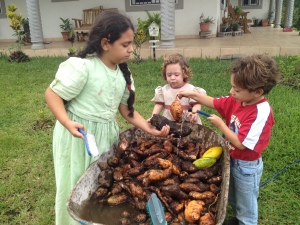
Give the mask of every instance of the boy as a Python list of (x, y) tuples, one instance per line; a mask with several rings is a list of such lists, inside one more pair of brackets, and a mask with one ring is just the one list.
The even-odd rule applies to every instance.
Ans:
[(207, 119), (224, 134), (231, 158), (230, 167), (229, 201), (240, 225), (254, 225), (258, 223), (258, 205), (257, 200), (259, 192), (259, 184), (263, 169), (262, 152), (268, 145), (274, 121), (273, 113), (270, 105), (268, 101), (264, 96), (276, 85), (280, 74), (279, 67), (273, 59), (266, 55), (254, 55), (243, 58), (234, 63), (231, 69), (231, 83), (230, 96), (215, 98), (207, 96), (191, 91), (180, 91), (178, 94), (179, 98), (184, 97), (192, 98), (201, 104), (208, 107), (216, 109), (221, 116), (226, 121), (226, 125), (221, 118), (213, 114)]

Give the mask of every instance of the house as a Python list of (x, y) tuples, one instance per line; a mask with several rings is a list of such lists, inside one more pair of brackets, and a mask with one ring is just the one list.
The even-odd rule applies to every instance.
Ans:
[[(147, 19), (146, 9), (151, 13), (161, 11), (160, 2), (172, 4), (171, 0), (102, 0), (98, 1), (90, 0), (51, 0), (47, 1), (29, 0), (0, 0), (0, 42), (7, 42), (15, 39), (13, 31), (9, 26), (9, 20), (6, 16), (7, 6), (14, 3), (18, 8), (17, 13), (21, 13), (24, 18), (29, 18), (30, 28), (35, 30), (34, 34), (36, 37), (32, 37), (32, 42), (36, 38), (36, 42), (43, 41), (55, 41), (62, 40), (61, 31), (59, 26), (61, 22), (59, 18), (82, 18), (82, 9), (90, 8), (101, 5), (108, 8), (117, 8), (120, 13), (126, 13), (131, 19), (136, 26), (138, 18)], [(280, 21), (282, 0), (209, 0), (175, 0), (175, 9), (173, 21), (174, 25), (173, 30), (174, 38), (199, 38), (199, 18), (202, 13), (215, 19), (214, 23), (210, 28), (212, 32), (212, 36), (215, 37), (220, 30), (221, 19), (228, 16), (228, 4), (235, 6), (241, 6), (247, 13), (248, 19), (256, 18), (261, 20), (267, 17), (270, 11), (274, 12), (275, 20), (275, 26), (280, 26)], [(287, 13), (288, 17), (286, 20), (285, 26), (290, 29), (294, 0), (287, 0)]]

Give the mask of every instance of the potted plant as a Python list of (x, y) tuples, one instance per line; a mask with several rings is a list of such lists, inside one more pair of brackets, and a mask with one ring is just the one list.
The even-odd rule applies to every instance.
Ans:
[(67, 40), (71, 43), (71, 47), (68, 49), (69, 53), (68, 51), (68, 56), (71, 57), (76, 55), (77, 49), (74, 45), (73, 47), (75, 39), (75, 35), (72, 29), (69, 33)]
[(24, 36), (23, 39), (24, 42), (30, 43), (31, 41), (30, 32), (29, 23), (29, 19), (27, 18), (23, 18), (21, 21), (21, 23), (23, 27), (23, 31), (22, 31)]
[(262, 26), (264, 27), (268, 26), (268, 22), (269, 23), (267, 19), (263, 19), (262, 22)]
[(241, 24), (240, 26), (239, 22), (235, 21), (232, 21), (231, 26), (233, 31), (240, 31), (241, 29)]
[(267, 15), (268, 25), (271, 25), (272, 21), (271, 23), (271, 19), (272, 17), (274, 12), (273, 11), (269, 11)]
[(230, 30), (231, 18), (229, 17), (223, 17), (222, 19), (222, 23), (220, 25), (220, 31), (223, 32), (228, 32)]
[(236, 15), (237, 13), (237, 15), (243, 13), (244, 12), (242, 8), (238, 6), (234, 6), (233, 9)]
[(204, 16), (203, 12), (200, 17), (200, 31), (203, 32), (208, 32), (210, 27), (210, 24), (214, 24), (214, 20), (213, 17), (204, 17)]
[(62, 32), (61, 32), (63, 36), (64, 41), (68, 41), (68, 38), (69, 34), (72, 30), (72, 26), (71, 22), (69, 18), (65, 19), (64, 19), (60, 17), (60, 19), (62, 22), (62, 24), (60, 24), (60, 28), (62, 29)]

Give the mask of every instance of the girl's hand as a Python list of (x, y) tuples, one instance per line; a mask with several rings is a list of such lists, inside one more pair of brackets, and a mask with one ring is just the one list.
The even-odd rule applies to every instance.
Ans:
[(190, 122), (192, 123), (196, 123), (197, 121), (198, 115), (195, 113), (190, 112), (187, 114), (187, 118), (188, 116), (190, 118)]
[(216, 127), (220, 129), (225, 123), (224, 122), (222, 119), (214, 114), (210, 114), (210, 117), (207, 117), (207, 118), (211, 123), (212, 124)]
[(85, 131), (84, 126), (81, 124), (77, 122), (71, 120), (65, 124), (66, 129), (68, 129), (68, 130), (74, 137), (78, 137), (79, 138), (84, 139), (83, 135), (77, 130), (80, 128)]
[(154, 127), (150, 128), (152, 129), (152, 134), (159, 137), (166, 137), (168, 136), (170, 131), (170, 127), (167, 125), (165, 125), (165, 127), (164, 125), (160, 131), (158, 130)]

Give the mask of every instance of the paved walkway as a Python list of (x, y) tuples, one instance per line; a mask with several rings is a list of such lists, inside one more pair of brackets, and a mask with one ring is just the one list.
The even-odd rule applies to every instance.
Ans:
[[(290, 32), (283, 32), (281, 28), (275, 28), (268, 26), (270, 27), (250, 27), (249, 29), (251, 33), (238, 36), (214, 37), (207, 39), (193, 38), (195, 39), (175, 39), (175, 48), (156, 48), (156, 56), (157, 58), (166, 54), (177, 53), (182, 53), (185, 57), (220, 58), (228, 58), (240, 55), (250, 55), (256, 53), (266, 53), (272, 56), (285, 55), (300, 55), (300, 39), (299, 32), (294, 31)], [(32, 50), (30, 44), (24, 47), (24, 52), (30, 56), (67, 56), (68, 50), (71, 46), (70, 42), (59, 41), (55, 41), (45, 44), (45, 49), (37, 50)], [(150, 44), (147, 42), (142, 45), (141, 54), (142, 59), (143, 58), (153, 57), (153, 50), (149, 48)], [(0, 41), (0, 50), (7, 49), (13, 44)], [(79, 42), (75, 41), (74, 46), (78, 49), (84, 46), (86, 42)]]

